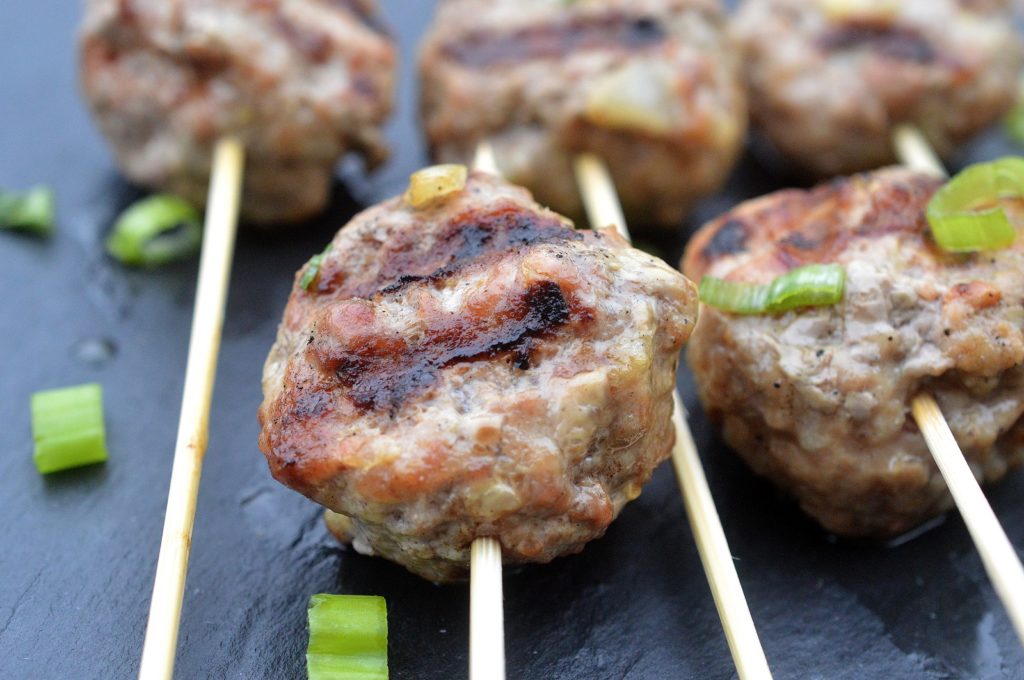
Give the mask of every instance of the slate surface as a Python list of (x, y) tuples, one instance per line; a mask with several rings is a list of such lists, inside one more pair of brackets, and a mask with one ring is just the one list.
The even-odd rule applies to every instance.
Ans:
[[(140, 194), (121, 180), (77, 97), (72, 37), (80, 8), (65, 0), (6, 0), (0, 4), (0, 187), (53, 184), (59, 197), (59, 231), (50, 241), (0, 233), (0, 518), (0, 679), (131, 678), (136, 673), (162, 520), (183, 376), (196, 262), (147, 273), (127, 272), (103, 257), (100, 243), (112, 216)], [(400, 108), (387, 133), (397, 152), (393, 163), (369, 180), (350, 167), (330, 214), (303, 229), (279, 235), (244, 233), (238, 244), (182, 624), (178, 678), (304, 678), (305, 607), (308, 596), (319, 591), (386, 595), (390, 608), (392, 678), (464, 678), (467, 642), (467, 588), (433, 586), (386, 562), (345, 552), (326, 536), (317, 507), (272, 481), (256, 445), (260, 371), (294, 272), (357, 207), (395, 193), (424, 158), (415, 119), (414, 44), (429, 18), (430, 3), (385, 0), (386, 10), (403, 46), (404, 69)], [(704, 421), (685, 375), (682, 379), (695, 433), (764, 646), (777, 678), (864, 679), (1023, 678), (1024, 657), (961, 523), (955, 516), (897, 548), (831, 540), (735, 460)], [(509, 677), (563, 679), (729, 678), (735, 674), (668, 465), (607, 533), (578, 556), (506, 576), (506, 612)], [(111, 461), (102, 466), (43, 479), (32, 465), (28, 397), (35, 389), (99, 380), (105, 387)], [(705, 202), (686, 230), (737, 201), (786, 183), (747, 158), (725, 194)], [(989, 493), (1016, 546), (1024, 546), (1024, 477), (1018, 474)], [(1005, 143), (996, 132), (969, 149), (968, 159), (1002, 154)], [(686, 232), (681, 228), (670, 249), (675, 257)]]

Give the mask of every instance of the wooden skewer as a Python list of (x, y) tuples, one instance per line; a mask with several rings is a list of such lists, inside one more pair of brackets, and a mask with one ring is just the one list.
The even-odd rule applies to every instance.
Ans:
[[(496, 539), (488, 537), (474, 539), (471, 549), (470, 580), (470, 661), (469, 680), (505, 680), (505, 668), (502, 566), (501, 545)], [(485, 141), (477, 146), (474, 161), (475, 169), (494, 175), (500, 175), (491, 146)]]
[(469, 676), (471, 680), (503, 680), (505, 676), (502, 565), (501, 547), (497, 539), (486, 537), (474, 540), (471, 549), (470, 620), (470, 667)]
[(202, 463), (207, 446), (209, 415), (237, 225), (245, 151), (238, 140), (226, 139), (219, 142), (215, 150), (182, 403), (162, 538), (139, 674), (140, 680), (170, 680), (173, 675), (180, 619)]
[(966, 461), (936, 401), (927, 393), (915, 397), (912, 403), (912, 412), (967, 526), (991, 581), (1007, 612), (1023, 645), (1024, 643), (1024, 567)]
[[(915, 420), (962, 516), (995, 589), (1003, 604), (1022, 644), (1024, 644), (1024, 567), (984, 494), (953, 435), (939, 406), (931, 395), (919, 394), (912, 399), (911, 410)], [(926, 139), (918, 129), (910, 126), (900, 126), (894, 133), (893, 142), (897, 155), (906, 166), (946, 178), (946, 170)]]
[[(764, 680), (772, 677), (742, 589), (721, 523), (678, 394), (674, 392), (673, 422), (676, 434), (672, 457), (687, 514), (740, 680)], [(630, 240), (623, 214), (613, 182), (603, 161), (591, 154), (582, 154), (575, 160), (574, 168), (591, 227), (613, 225), (625, 239)]]

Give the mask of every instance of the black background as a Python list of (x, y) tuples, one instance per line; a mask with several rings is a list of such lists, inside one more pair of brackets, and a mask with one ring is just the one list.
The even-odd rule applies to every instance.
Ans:
[[(113, 216), (141, 194), (121, 179), (77, 96), (73, 43), (80, 7), (66, 0), (2, 0), (0, 9), (0, 187), (19, 188), (46, 182), (58, 192), (59, 228), (50, 240), (0, 233), (0, 533), (0, 678), (131, 678), (137, 669), (162, 522), (186, 356), (196, 262), (150, 272), (127, 271), (103, 257), (101, 242)], [(304, 678), (305, 610), (309, 595), (319, 592), (382, 594), (388, 599), (392, 678), (460, 678), (466, 673), (468, 595), (466, 586), (436, 587), (387, 562), (346, 552), (325, 535), (316, 506), (272, 481), (256, 445), (261, 368), (295, 271), (357, 208), (400, 191), (409, 172), (426, 162), (415, 118), (414, 47), (430, 16), (431, 3), (385, 0), (385, 10), (402, 44), (404, 69), (398, 113), (387, 131), (395, 152), (392, 163), (368, 180), (348, 166), (329, 215), (303, 228), (272, 235), (244, 232), (238, 243), (184, 608), (177, 678)], [(766, 653), (777, 678), (1023, 678), (1024, 656), (958, 517), (952, 515), (914, 540), (890, 547), (833, 540), (734, 460), (710, 428), (695, 402), (687, 374), (680, 377), (709, 478)], [(734, 671), (669, 465), (664, 465), (640, 499), (629, 506), (604, 537), (579, 555), (505, 576), (508, 668), (510, 678), (730, 678)], [(34, 390), (98, 380), (105, 388), (110, 462), (101, 466), (42, 478), (33, 467), (28, 397)], [(747, 158), (725, 193), (707, 201), (666, 246), (674, 259), (688, 230), (739, 200), (788, 183)], [(988, 493), (1016, 545), (1024, 545), (1024, 480), (1019, 473)], [(960, 163), (1009, 151), (997, 130), (968, 149)], [(107, 359), (95, 355), (105, 344), (115, 349)]]

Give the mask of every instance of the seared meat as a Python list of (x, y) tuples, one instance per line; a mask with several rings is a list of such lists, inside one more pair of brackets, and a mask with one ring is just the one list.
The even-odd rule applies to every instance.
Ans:
[[(923, 210), (940, 181), (905, 169), (889, 169), (826, 184), (811, 191), (785, 191), (747, 202), (704, 227), (688, 245), (683, 271), (696, 278), (708, 275), (764, 283), (796, 266), (818, 262), (840, 262), (848, 273), (844, 300), (839, 305), (767, 316), (736, 316), (705, 307), (687, 353), (708, 415), (722, 423), (727, 442), (759, 473), (791, 492), (807, 512), (833, 532), (858, 535), (893, 535), (907, 530), (950, 507), (951, 499), (909, 411), (910, 400), (922, 390), (934, 394), (977, 477), (994, 482), (1024, 459), (1024, 237), (1010, 249), (967, 256), (939, 251), (929, 234)], [(1024, 205), (1015, 211), (1024, 225)]]
[(562, 0), (443, 0), (420, 55), (423, 123), (435, 158), (462, 163), (470, 158), (479, 140), (490, 139), (502, 172), (513, 181), (532, 189), (538, 201), (568, 215), (579, 216), (582, 210), (571, 168), (572, 155), (586, 151), (597, 153), (608, 163), (631, 223), (676, 226), (695, 200), (719, 188), (741, 148), (746, 130), (746, 106), (738, 62), (724, 29), (725, 20), (718, 0), (615, 0), (566, 2)]
[(903, 122), (918, 126), (941, 155), (949, 156), (965, 141), (1001, 117), (1014, 104), (1017, 78), (1021, 65), (1021, 49), (1006, 2), (954, 0), (745, 0), (734, 20), (734, 30), (743, 47), (753, 119), (780, 152), (803, 167), (824, 176), (876, 168), (895, 161), (891, 140), (895, 126)]
[(694, 286), (663, 262), (630, 247), (612, 231), (575, 231), (565, 219), (535, 204), (525, 190), (476, 172), (463, 190), (416, 209), (400, 197), (361, 213), (337, 235), (309, 292), (296, 284), (264, 372), (260, 443), (276, 479), (330, 508), (329, 527), (362, 552), (380, 554), (429, 579), (442, 582), (464, 575), (473, 539), (492, 535), (500, 541), (506, 562), (544, 562), (577, 550), (603, 533), (627, 501), (636, 498), (656, 465), (668, 456), (675, 436), (670, 419), (679, 351), (695, 323), (697, 299)]
[(371, 167), (388, 155), (379, 127), (391, 111), (396, 59), (394, 44), (377, 21), (373, 0), (88, 0), (81, 36), (80, 78), (87, 101), (127, 177), (147, 187), (174, 192), (200, 205), (205, 201), (213, 144), (223, 135), (236, 135), (244, 141), (248, 154), (242, 215), (249, 220), (266, 223), (300, 220), (322, 210), (328, 199), (334, 164), (350, 150), (362, 154)]

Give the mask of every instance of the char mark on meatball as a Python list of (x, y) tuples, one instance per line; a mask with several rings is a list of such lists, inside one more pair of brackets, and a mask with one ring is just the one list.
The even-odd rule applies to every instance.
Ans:
[(722, 224), (720, 228), (716, 231), (706, 247), (702, 251), (704, 257), (711, 259), (719, 256), (740, 253), (746, 249), (746, 245), (749, 234), (747, 225), (742, 221), (735, 219), (729, 219)]
[(551, 213), (541, 214), (509, 206), (475, 207), (453, 217), (437, 235), (433, 247), (427, 252), (420, 248), (421, 234), (402, 232), (383, 245), (378, 273), (371, 280), (352, 283), (339, 264), (328, 263), (321, 271), (316, 294), (346, 294), (354, 297), (369, 298), (377, 294), (396, 293), (409, 285), (422, 281), (438, 282), (449, 278), (485, 257), (498, 257), (514, 249), (546, 243), (581, 240), (582, 236)]
[(630, 18), (620, 13), (613, 13), (602, 16), (577, 17), (565, 22), (532, 25), (510, 33), (498, 33), (492, 30), (479, 30), (464, 36), (460, 40), (446, 44), (442, 49), (445, 54), (462, 65), (473, 68), (485, 68), (502, 64), (510, 64), (536, 59), (561, 59), (570, 54), (586, 50), (617, 49), (625, 51), (640, 51), (660, 44), (666, 39), (666, 33), (658, 21), (649, 17)]
[(919, 32), (910, 28), (865, 21), (851, 21), (831, 28), (823, 35), (819, 44), (824, 51), (841, 51), (867, 49), (881, 55), (895, 60), (926, 64), (934, 62), (938, 57), (938, 53), (926, 37)]
[(386, 409), (391, 417), (395, 416), (407, 398), (428, 388), (435, 382), (441, 369), (463, 362), (494, 359), (504, 354), (509, 356), (512, 365), (519, 370), (529, 370), (534, 339), (548, 337), (571, 321), (585, 321), (592, 316), (577, 307), (574, 313), (559, 284), (553, 281), (539, 281), (499, 301), (498, 306), (481, 314), (468, 310), (439, 313), (426, 318), (427, 326), (418, 342), (410, 342), (394, 330), (377, 324), (374, 313), (358, 303), (341, 307), (332, 322), (347, 329), (342, 342), (319, 346), (314, 341), (312, 349), (325, 373), (334, 374), (353, 405), (365, 411)]

